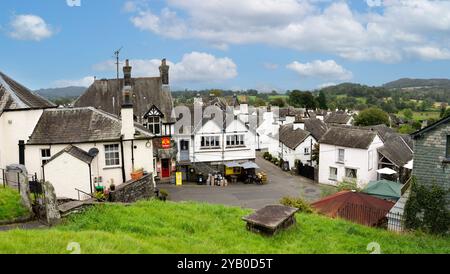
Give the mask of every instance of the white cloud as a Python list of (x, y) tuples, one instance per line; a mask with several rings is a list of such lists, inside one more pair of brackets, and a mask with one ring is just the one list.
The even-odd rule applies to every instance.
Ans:
[(87, 76), (80, 79), (70, 80), (60, 80), (54, 81), (52, 86), (57, 88), (61, 87), (78, 86), (85, 87), (89, 87), (94, 81), (95, 77), (93, 76)]
[[(139, 29), (152, 32), (165, 37), (180, 39), (201, 39), (216, 47), (225, 49), (230, 45), (259, 43), (295, 49), (300, 51), (317, 52), (332, 54), (351, 60), (375, 60), (383, 62), (398, 62), (406, 58), (423, 58), (422, 52), (410, 49), (433, 47), (442, 52), (449, 51), (450, 13), (450, 1), (404, 0), (366, 0), (367, 5), (377, 8), (364, 11), (352, 10), (347, 1), (289, 0), (230, 0), (226, 1), (216, 0), (166, 0), (166, 6), (159, 11), (154, 11), (142, 5), (132, 13), (131, 21)], [(446, 54), (427, 54), (428, 58), (450, 59)]]
[[(238, 75), (236, 64), (229, 58), (219, 58), (207, 53), (191, 52), (183, 56), (180, 62), (176, 63), (170, 61), (166, 61), (170, 67), (170, 76), (171, 82), (177, 83), (196, 82), (217, 82), (234, 78)], [(159, 75), (159, 67), (161, 63), (161, 60), (155, 59), (134, 59), (129, 61), (133, 68), (132, 72), (133, 76), (140, 77), (146, 77)], [(115, 71), (116, 67), (113, 60), (110, 60), (94, 65), (93, 69), (100, 71)]]
[(19, 15), (14, 16), (10, 23), (11, 30), (10, 30), (9, 34), (12, 38), (20, 40), (30, 40), (39, 41), (51, 37), (54, 33), (50, 25), (49, 25), (40, 17), (35, 15), (29, 14)]
[(342, 81), (351, 79), (353, 77), (352, 73), (336, 63), (334, 60), (320, 61), (322, 60), (314, 60), (316, 61), (306, 63), (302, 63), (295, 61), (292, 63), (287, 65), (287, 68), (294, 71), (301, 76), (306, 77), (312, 77), (329, 80), (340, 80)]

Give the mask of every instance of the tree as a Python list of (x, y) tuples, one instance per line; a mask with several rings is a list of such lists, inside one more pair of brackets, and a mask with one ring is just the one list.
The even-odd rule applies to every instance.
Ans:
[(320, 144), (318, 143), (316, 143), (313, 148), (312, 150), (311, 159), (312, 161), (317, 163), (318, 165), (319, 163), (320, 146)]
[(317, 105), (317, 103), (314, 97), (311, 92), (304, 92), (297, 90), (295, 90), (290, 93), (289, 98), (289, 102), (292, 106), (297, 107), (301, 107), (311, 109), (315, 109)]
[(273, 99), (270, 102), (270, 103), (272, 106), (285, 107), (286, 105), (286, 103), (284, 99), (280, 97), (277, 97)]
[(378, 108), (370, 108), (360, 112), (355, 119), (355, 125), (360, 126), (371, 126), (375, 125), (384, 124), (388, 125), (389, 123), (389, 117), (387, 113), (382, 110)]
[(326, 110), (328, 109), (327, 100), (325, 94), (323, 90), (322, 89), (319, 93), (317, 100), (318, 106), (321, 109)]
[(261, 98), (256, 98), (254, 104), (255, 107), (266, 106), (266, 101)]
[(413, 117), (413, 113), (411, 109), (404, 109), (403, 112), (403, 116), (408, 119), (411, 120)]

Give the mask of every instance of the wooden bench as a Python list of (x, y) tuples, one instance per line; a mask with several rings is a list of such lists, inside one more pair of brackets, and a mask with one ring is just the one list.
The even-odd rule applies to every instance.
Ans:
[(274, 235), (282, 229), (286, 229), (296, 223), (295, 214), (299, 209), (280, 205), (270, 205), (258, 210), (254, 213), (248, 216), (242, 218), (247, 224), (247, 229), (250, 231), (270, 236)]

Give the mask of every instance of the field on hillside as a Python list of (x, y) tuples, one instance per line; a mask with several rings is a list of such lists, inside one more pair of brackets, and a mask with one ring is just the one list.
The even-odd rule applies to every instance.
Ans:
[(16, 218), (21, 217), (27, 213), (25, 208), (21, 202), (21, 198), (18, 191), (12, 189), (8, 187), (4, 188), (3, 186), (0, 186), (0, 221), (6, 221), (13, 220)]
[(298, 214), (295, 226), (273, 237), (267, 237), (248, 232), (241, 218), (251, 212), (240, 208), (196, 203), (165, 203), (154, 200), (139, 203), (129, 206), (107, 204), (90, 209), (86, 213), (72, 217), (60, 226), (49, 230), (13, 231), (0, 233), (0, 253), (68, 253), (67, 248), (68, 244), (74, 242), (79, 243), (82, 253), (218, 253), (357, 253), (368, 254), (367, 246), (374, 241), (380, 245), (382, 253), (450, 253), (450, 238), (443, 238), (420, 234), (399, 235), (382, 230), (365, 227), (340, 220), (333, 220), (317, 215)]

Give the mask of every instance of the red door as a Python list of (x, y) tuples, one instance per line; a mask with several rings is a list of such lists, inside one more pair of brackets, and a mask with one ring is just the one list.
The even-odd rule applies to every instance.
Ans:
[(170, 177), (170, 160), (168, 159), (163, 159), (161, 160), (162, 164), (161, 162), (162, 170), (162, 176), (163, 178)]

